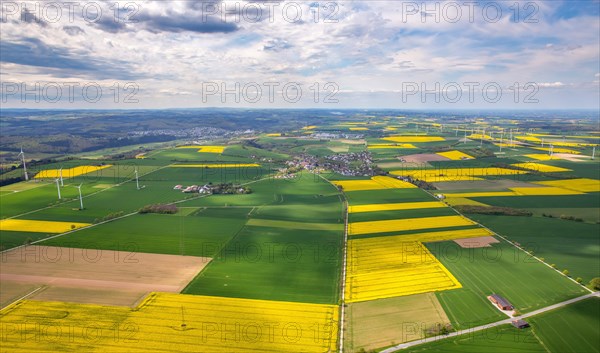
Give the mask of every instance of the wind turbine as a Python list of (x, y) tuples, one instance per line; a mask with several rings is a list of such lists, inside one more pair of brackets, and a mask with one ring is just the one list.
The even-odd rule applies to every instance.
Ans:
[(83, 203), (81, 189), (82, 184), (81, 184), (78, 186), (75, 187), (78, 188), (79, 193), (80, 205), (80, 210), (83, 210), (84, 206), (83, 208)]
[(24, 172), (24, 176), (26, 181), (30, 180), (29, 179), (26, 167), (26, 165), (24, 153), (22, 147), (21, 150), (19, 154), (20, 157), (21, 155), (22, 161)]
[(139, 184), (138, 171), (136, 167), (135, 171), (136, 185), (137, 190), (139, 190), (140, 189)]
[(464, 135), (464, 144), (468, 143), (467, 142), (467, 131), (465, 128)]
[(482, 132), (481, 136), (480, 147), (482, 147), (483, 143), (483, 139), (485, 135), (485, 129), (483, 129)]
[(593, 147), (592, 156), (592, 160), (596, 159), (595, 158), (596, 147), (594, 145)]
[(551, 158), (553, 156), (554, 148), (553, 144), (551, 144), (549, 150), (549, 154)]
[(58, 177), (56, 180), (55, 178), (56, 186), (57, 186), (58, 198), (60, 200), (62, 199), (61, 196), (59, 181)]
[(59, 170), (60, 185), (63, 186), (64, 186), (63, 177), (63, 169), (62, 164)]

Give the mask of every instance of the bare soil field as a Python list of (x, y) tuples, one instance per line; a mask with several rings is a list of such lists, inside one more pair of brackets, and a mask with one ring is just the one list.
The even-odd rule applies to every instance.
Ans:
[(554, 153), (554, 157), (574, 162), (588, 161), (592, 158), (589, 156), (583, 155), (579, 155), (564, 153)]
[(52, 301), (61, 301), (98, 304), (133, 305), (148, 292), (157, 291), (178, 293), (210, 262), (211, 258), (126, 252), (121, 251), (96, 250), (40, 246), (28, 246), (3, 253), (1, 258), (0, 279), (0, 296), (3, 306), (36, 288), (44, 287), (28, 298)]
[(332, 152), (337, 153), (347, 153), (349, 150), (350, 145), (345, 145), (343, 146), (330, 146), (326, 147), (329, 148)]
[(367, 351), (409, 341), (419, 339), (424, 337), (425, 330), (435, 327), (439, 324), (444, 325), (450, 322), (434, 293), (421, 294), (348, 304), (346, 321), (347, 333), (344, 344), (347, 352), (357, 352), (363, 349)]
[(434, 161), (448, 161), (449, 159), (447, 158), (434, 153), (430, 154), (418, 154), (402, 156), (401, 158), (406, 162), (411, 163), (422, 163)]
[(341, 139), (337, 140), (332, 140), (334, 141), (338, 141), (342, 143), (353, 145), (362, 145), (366, 144), (366, 141), (363, 139), (356, 140), (346, 139)]
[(456, 239), (453, 241), (463, 248), (476, 248), (491, 247), (491, 244), (498, 243), (500, 242), (492, 236), (487, 236), (483, 237), (479, 237), (462, 239)]
[(12, 282), (8, 283), (1, 281), (0, 290), (0, 308), (4, 307), (16, 300), (38, 288), (39, 288), (39, 285), (31, 283)]

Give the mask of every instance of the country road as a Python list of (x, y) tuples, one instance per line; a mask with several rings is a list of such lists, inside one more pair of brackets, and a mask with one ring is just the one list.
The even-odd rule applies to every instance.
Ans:
[(575, 298), (562, 302), (539, 309), (516, 317), (503, 320), (492, 323), (458, 331), (445, 335), (436, 336), (400, 344), (382, 351), (380, 353), (390, 353), (418, 345), (437, 341), (466, 334), (468, 334), (487, 329), (511, 323), (514, 319), (523, 319), (566, 306), (573, 303), (593, 297), (600, 297), (600, 292), (596, 292)]

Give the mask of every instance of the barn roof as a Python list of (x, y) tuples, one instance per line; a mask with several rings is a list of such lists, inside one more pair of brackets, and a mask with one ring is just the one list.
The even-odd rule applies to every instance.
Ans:
[(491, 296), (500, 306), (505, 307), (512, 307), (512, 304), (507, 300), (503, 297), (497, 294), (492, 294)]
[(517, 319), (517, 320), (512, 321), (512, 325), (518, 328), (522, 328), (529, 327), (529, 325), (527, 321), (521, 319)]

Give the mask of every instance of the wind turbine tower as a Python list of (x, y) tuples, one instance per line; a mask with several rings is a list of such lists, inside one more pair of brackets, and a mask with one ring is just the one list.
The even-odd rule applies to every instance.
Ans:
[(21, 150), (19, 154), (20, 157), (21, 155), (22, 161), (24, 172), (24, 176), (26, 181), (30, 180), (29, 179), (26, 167), (26, 165), (24, 153), (22, 147)]
[(63, 167), (61, 166), (59, 170), (60, 185), (64, 187), (63, 176)]
[(80, 210), (83, 210), (84, 209), (83, 204), (81, 189), (82, 184), (81, 184), (75, 188), (78, 188), (79, 194), (80, 206)]
[(56, 179), (55, 180), (57, 188), (58, 198), (59, 200), (63, 199), (61, 198), (61, 194), (59, 180), (58, 178)]
[(139, 183), (138, 171), (136, 167), (135, 171), (136, 185), (137, 190), (140, 190)]

